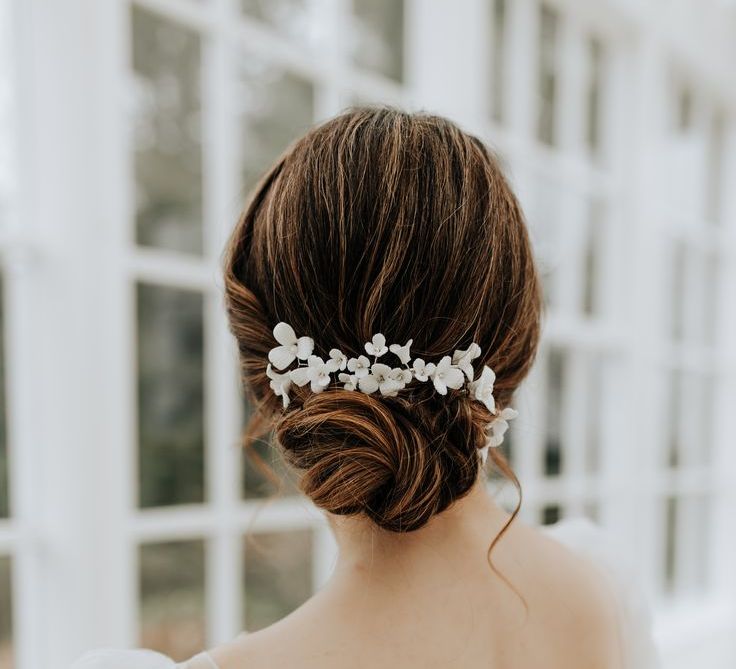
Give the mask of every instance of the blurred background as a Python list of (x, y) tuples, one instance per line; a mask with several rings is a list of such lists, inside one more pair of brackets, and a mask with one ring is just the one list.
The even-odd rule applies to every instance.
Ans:
[(526, 210), (544, 279), (548, 311), (539, 362), (515, 402), (521, 412), (505, 445), (524, 488), (523, 518), (538, 525), (584, 514), (611, 529), (636, 570), (655, 611), (655, 632), (667, 667), (736, 667), (736, 61), (736, 3), (721, 0), (0, 0), (0, 669), (57, 669), (89, 647), (144, 645), (180, 658), (278, 619), (305, 600), (329, 576), (336, 548), (319, 514), (300, 496), (277, 458), (274, 465), (285, 483), (280, 494), (240, 453), (237, 436), (250, 410), (239, 391), (235, 351), (224, 321), (218, 263), (224, 242), (258, 176), (284, 147), (312, 124), (357, 103), (388, 103), (445, 114), (495, 147)]

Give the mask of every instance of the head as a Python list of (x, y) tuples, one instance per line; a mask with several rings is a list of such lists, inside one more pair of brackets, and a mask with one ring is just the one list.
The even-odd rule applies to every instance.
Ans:
[[(318, 394), (295, 386), (287, 409), (272, 391), (266, 373), (268, 351), (275, 345), (272, 329), (281, 320), (315, 340), (315, 353), (325, 358), (334, 346), (350, 357), (364, 354), (363, 344), (379, 331), (392, 343), (413, 339), (412, 356), (434, 361), (476, 342), (483, 352), (473, 363), (477, 372), (486, 364), (496, 372), (494, 393), (498, 407), (505, 408), (533, 362), (539, 337), (540, 289), (522, 211), (494, 156), (482, 141), (443, 117), (385, 107), (353, 108), (315, 127), (290, 145), (257, 184), (226, 248), (224, 267), (227, 314), (239, 349), (242, 378), (256, 411), (246, 438), (251, 439), (272, 429), (287, 461), (297, 469), (303, 491), (322, 509), (338, 515), (364, 514), (384, 530), (412, 532), (468, 493), (480, 475), (479, 449), (485, 445), (485, 429), (494, 417), (483, 404), (456, 390), (439, 395), (430, 383), (412, 383), (394, 397), (345, 390), (337, 384)], [(491, 461), (506, 468), (502, 455), (491, 449)]]

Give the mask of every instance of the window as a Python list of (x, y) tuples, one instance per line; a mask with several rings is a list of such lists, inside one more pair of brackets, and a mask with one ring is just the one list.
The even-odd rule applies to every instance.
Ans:
[(13, 589), (11, 575), (11, 558), (8, 556), (0, 556), (0, 667), (13, 667), (12, 634), (13, 629), (12, 619), (12, 603)]
[(136, 239), (139, 244), (170, 250), (202, 254), (202, 192), (201, 101), (200, 79), (201, 73), (200, 38), (197, 32), (134, 5), (131, 16), (133, 41), (132, 50), (134, 81), (133, 94), (135, 127), (134, 144), (136, 180)]
[(140, 283), (137, 287), (139, 467), (139, 506), (145, 507), (205, 502), (204, 353), (203, 297), (200, 293), (174, 288)]
[(351, 30), (349, 43), (352, 47), (353, 60), (357, 66), (377, 73), (399, 82), (403, 81), (404, 73), (404, 42), (403, 38), (404, 24), (404, 0), (352, 0), (353, 14), (350, 23)]
[[(131, 269), (125, 277), (131, 287), (135, 362), (133, 369), (137, 431), (137, 478), (132, 485), (138, 510), (131, 511), (136, 560), (130, 565), (137, 573), (136, 644), (156, 649), (178, 659), (186, 658), (217, 638), (228, 638), (242, 629), (255, 630), (290, 612), (311, 595), (325, 569), (316, 559), (331, 543), (321, 518), (307, 515), (293, 478), (268, 436), (254, 445), (255, 460), (239, 451), (240, 432), (252, 410), (238, 388), (237, 361), (230, 335), (225, 331), (218, 287), (211, 279), (218, 270), (221, 245), (235, 221), (244, 198), (277, 155), (314, 122), (326, 85), (310, 62), (324, 52), (317, 25), (325, 10), (312, 2), (243, 2), (230, 30), (222, 26), (204, 37), (208, 8), (202, 4), (192, 14), (151, 8), (146, 2), (132, 3), (130, 81), (132, 174), (136, 204)], [(395, 80), (403, 78), (403, 28), (400, 3), (356, 3), (354, 16), (344, 20), (363, 35), (354, 52), (343, 55), (352, 65)], [(277, 47), (288, 39), (301, 54), (294, 60)], [(279, 483), (273, 485), (267, 469), (274, 469)], [(377, 54), (375, 40), (388, 38)], [(244, 39), (249, 34), (259, 34), (261, 41)]]
[(158, 649), (182, 661), (199, 652), (206, 644), (205, 605), (205, 548), (203, 540), (189, 540), (147, 544), (141, 545), (139, 551), (141, 644), (145, 647)]
[(557, 126), (558, 66), (558, 39), (559, 21), (557, 12), (543, 3), (540, 7), (539, 30), (538, 90), (538, 111), (537, 132), (538, 140), (545, 144), (554, 145), (557, 141)]
[(507, 43), (506, 38), (507, 0), (493, 0), (491, 15), (490, 39), (492, 84), (491, 89), (491, 114), (494, 121), (499, 122), (504, 122), (504, 78), (506, 74), (506, 55)]

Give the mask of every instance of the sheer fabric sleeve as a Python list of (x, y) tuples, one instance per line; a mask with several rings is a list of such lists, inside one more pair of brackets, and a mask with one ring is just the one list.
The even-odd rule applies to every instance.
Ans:
[(69, 669), (219, 669), (213, 659), (207, 652), (203, 652), (182, 663), (177, 663), (165, 655), (148, 649), (125, 650), (121, 649), (98, 649), (86, 653), (74, 662)]
[(621, 545), (614, 540), (606, 531), (588, 520), (576, 519), (561, 522), (544, 528), (547, 534), (577, 553), (585, 556), (598, 566), (609, 583), (616, 599), (621, 631), (622, 646), (626, 660), (625, 669), (661, 669), (661, 662), (652, 636), (652, 618), (651, 609), (643, 590), (640, 586), (637, 572)]
[(182, 665), (177, 665), (172, 659), (160, 653), (145, 649), (126, 650), (120, 649), (97, 649), (86, 653), (79, 658), (71, 665), (70, 669), (178, 669)]

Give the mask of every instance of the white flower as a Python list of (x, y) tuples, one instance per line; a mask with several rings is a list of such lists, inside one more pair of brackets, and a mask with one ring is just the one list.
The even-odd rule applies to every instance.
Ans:
[(338, 376), (339, 381), (344, 384), (344, 389), (353, 391), (356, 390), (358, 380), (357, 376), (345, 373), (340, 373)]
[(309, 382), (312, 392), (322, 392), (331, 380), (330, 373), (334, 371), (330, 362), (326, 362), (316, 355), (311, 355), (308, 359), (308, 366), (304, 367), (300, 367), (289, 372), (289, 376), (294, 383), (300, 387)]
[(389, 374), (389, 378), (393, 380), (403, 388), (407, 384), (411, 382), (413, 377), (412, 373), (409, 369), (398, 367), (394, 367), (396, 368), (392, 368)]
[(362, 355), (357, 358), (350, 358), (347, 363), (347, 367), (349, 371), (355, 374), (358, 379), (362, 378), (369, 374), (370, 368), (370, 361), (366, 356)]
[(373, 334), (372, 341), (365, 344), (365, 350), (372, 356), (379, 357), (385, 354), (389, 350), (386, 346), (386, 337), (382, 334)]
[(516, 410), (507, 407), (501, 411), (493, 421), (489, 425), (486, 430), (488, 437), (487, 445), (494, 448), (499, 446), (503, 442), (505, 434), (509, 427), (508, 422), (519, 415)]
[(361, 389), (368, 393), (373, 392), (377, 389), (385, 396), (395, 396), (402, 385), (391, 376), (392, 370), (389, 366), (381, 363), (374, 363), (371, 367), (371, 373), (368, 377), (364, 377), (359, 384)]
[(398, 344), (391, 344), (389, 348), (390, 351), (398, 356), (400, 360), (403, 364), (407, 364), (410, 359), (410, 348), (413, 342), (413, 339), (409, 339), (407, 343), (402, 346)]
[(336, 364), (334, 371), (341, 370), (345, 370), (347, 363), (347, 358), (343, 352), (336, 348), (334, 348), (329, 351), (329, 355), (331, 359)]
[(493, 390), (495, 379), (495, 374), (488, 366), (484, 366), (483, 370), (480, 377), (476, 381), (472, 381), (469, 385), (469, 391), (475, 399), (483, 402), (488, 409), (493, 413), (496, 411)]
[(377, 383), (381, 394), (386, 395), (393, 392), (398, 389), (395, 381), (391, 377), (391, 368), (387, 365), (380, 363), (374, 363), (371, 367), (371, 374)]
[(464, 383), (464, 376), (462, 370), (452, 365), (450, 355), (443, 357), (436, 366), (431, 377), (433, 381), (435, 388), (440, 394), (445, 395), (448, 387), (455, 389), (459, 389)]
[(370, 374), (368, 374), (359, 378), (358, 379), (358, 389), (363, 392), (367, 394), (371, 394), (377, 391), (379, 387), (378, 383), (375, 377)]
[(284, 409), (288, 407), (290, 400), (288, 394), (291, 384), (291, 380), (289, 374), (282, 374), (275, 372), (270, 364), (268, 363), (266, 373), (270, 380), (269, 384), (276, 396), (281, 396), (282, 398)]
[(415, 358), (412, 366), (414, 373), (414, 378), (420, 381), (427, 381), (431, 376), (433, 374), (436, 367), (434, 363), (426, 363), (422, 358)]
[(452, 358), (452, 363), (461, 369), (466, 375), (469, 381), (472, 381), (474, 376), (472, 361), (480, 355), (481, 350), (478, 344), (474, 342), (465, 350), (458, 349), (454, 351)]
[(314, 341), (309, 337), (303, 337), (297, 338), (292, 327), (284, 322), (279, 322), (273, 329), (273, 336), (280, 345), (270, 350), (268, 356), (269, 361), (278, 369), (283, 369), (293, 362), (295, 358), (306, 360), (312, 354), (314, 347)]

